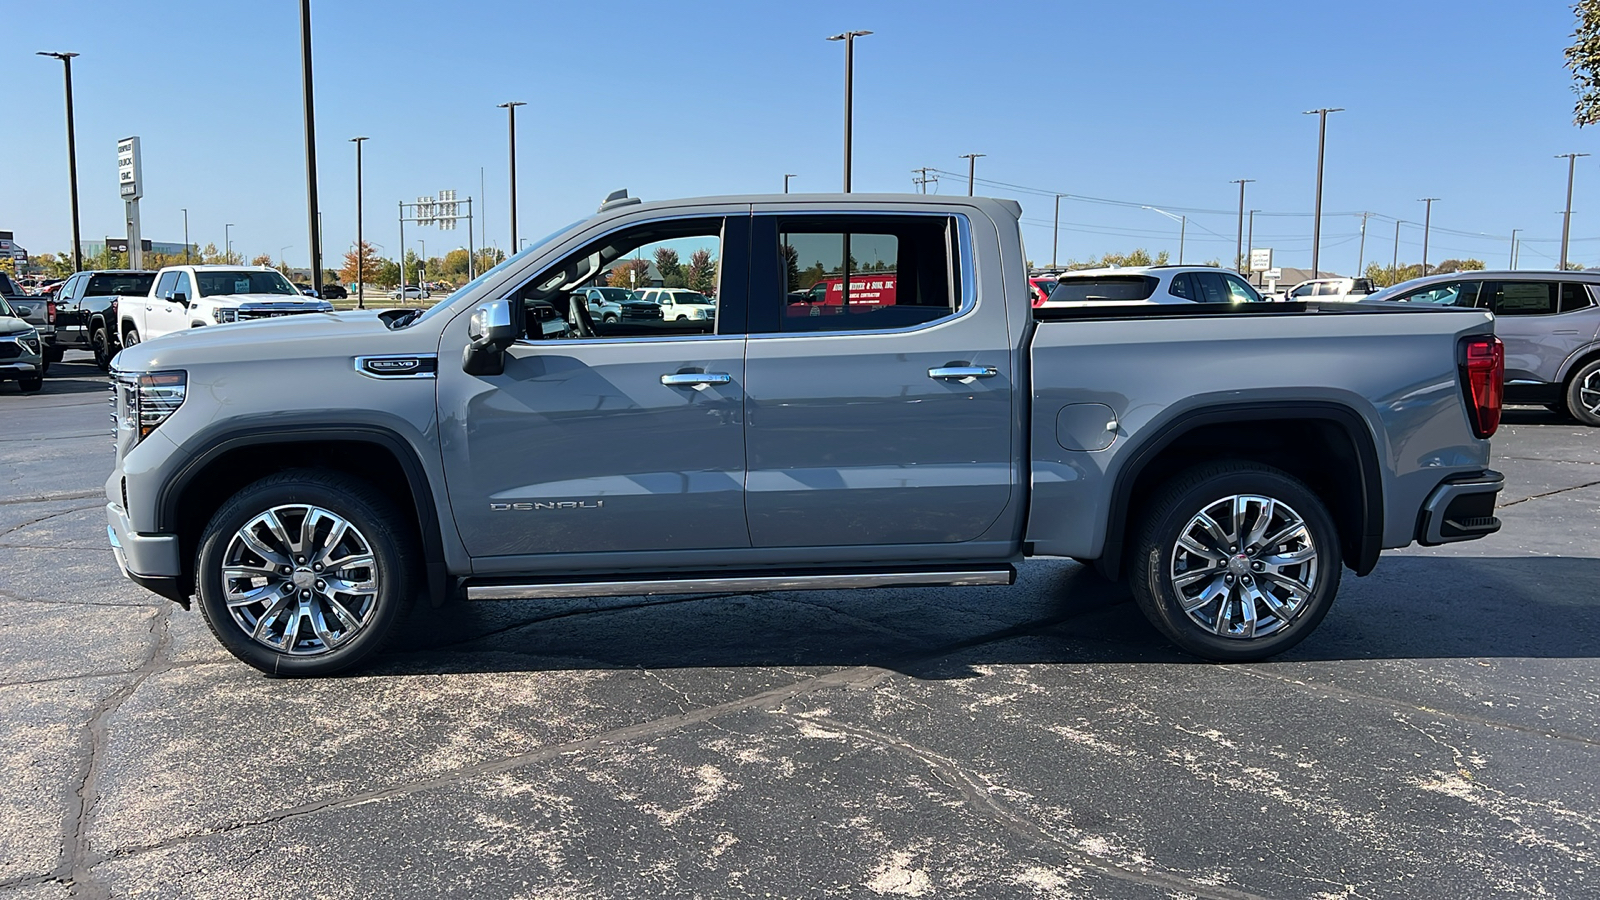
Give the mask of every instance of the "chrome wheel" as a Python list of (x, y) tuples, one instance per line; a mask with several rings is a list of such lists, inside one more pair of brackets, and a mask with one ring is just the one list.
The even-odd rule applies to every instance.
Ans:
[(225, 604), (234, 622), (254, 641), (277, 652), (297, 656), (316, 656), (343, 646), (363, 631), (372, 619), (380, 589), (372, 545), (351, 522), (325, 509), (304, 503), (276, 506), (252, 518), (231, 537), (223, 556), (221, 578)]
[(1596, 369), (1584, 376), (1579, 384), (1578, 391), (1578, 401), (1591, 415), (1600, 416), (1600, 369)]
[(1287, 504), (1265, 496), (1237, 494), (1214, 501), (1186, 523), (1173, 547), (1170, 575), (1172, 587), (1189, 619), (1210, 633), (1226, 638), (1249, 639), (1264, 637), (1281, 630), (1305, 609), (1318, 584), (1319, 553), (1305, 520)]

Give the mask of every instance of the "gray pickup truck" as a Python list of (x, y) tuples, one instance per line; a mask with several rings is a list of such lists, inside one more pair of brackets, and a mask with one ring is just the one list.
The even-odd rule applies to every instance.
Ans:
[[(114, 363), (117, 457), (107, 484), (108, 537), (127, 576), (186, 607), (194, 595), (215, 636), (243, 662), (278, 675), (321, 675), (351, 668), (382, 646), (410, 602), (1011, 583), (1027, 557), (1073, 557), (1128, 583), (1143, 613), (1175, 644), (1207, 659), (1252, 661), (1300, 642), (1327, 614), (1344, 570), (1371, 572), (1382, 549), (1474, 539), (1498, 530), (1489, 440), (1498, 425), (1503, 352), (1485, 310), (1354, 304), (1200, 304), (1048, 310), (1031, 308), (1015, 201), (891, 195), (739, 196), (644, 204), (618, 191), (598, 211), (520, 252), (431, 309), (306, 315), (182, 331), (122, 351)], [(637, 278), (705, 284), (717, 307), (713, 327), (673, 330), (592, 316), (587, 289)], [(828, 278), (894, 285), (860, 302), (789, 304), (788, 297)], [(662, 247), (690, 261), (680, 272), (645, 265)]]

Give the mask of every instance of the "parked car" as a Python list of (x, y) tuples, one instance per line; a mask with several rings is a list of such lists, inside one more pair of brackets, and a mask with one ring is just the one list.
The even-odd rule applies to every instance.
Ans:
[(1029, 275), (1028, 282), (1033, 306), (1038, 307), (1047, 302), (1057, 283), (1060, 273)]
[(71, 275), (60, 287), (57, 302), (57, 343), (62, 350), (75, 349), (91, 351), (102, 370), (108, 370), (110, 360), (121, 347), (118, 327), (120, 304), (124, 302), (142, 304), (156, 282), (156, 272), (125, 270), (92, 270)]
[(44, 348), (41, 337), (35, 327), (18, 316), (5, 298), (0, 297), (0, 382), (11, 380), (17, 381), (22, 392), (31, 393), (41, 390), (47, 363), (43, 355)]
[(188, 265), (160, 269), (148, 296), (120, 301), (118, 310), (120, 337), (124, 349), (167, 334), (199, 327), (318, 312), (333, 312), (332, 305), (322, 300), (304, 298), (279, 271), (265, 266)]
[[(1503, 358), (1487, 311), (1405, 305), (1283, 305), (1267, 314), (1228, 303), (1032, 309), (1025, 290), (1018, 203), (985, 198), (851, 195), (812, 197), (813, 213), (782, 194), (643, 204), (617, 197), (429, 310), (285, 318), (241, 328), (209, 328), (125, 349), (114, 364), (118, 441), (106, 504), (111, 549), (128, 577), (171, 600), (197, 603), (216, 637), (241, 661), (281, 676), (330, 674), (357, 665), (386, 643), (405, 604), (525, 598), (1014, 583), (1016, 566), (1033, 556), (1081, 558), (1129, 584), (1141, 612), (1178, 647), (1214, 660), (1257, 660), (1296, 645), (1327, 615), (1346, 566), (1364, 576), (1386, 548), (1474, 540), (1500, 528), (1492, 507), (1504, 479), (1489, 468)], [(720, 236), (720, 317), (715, 329), (557, 342), (531, 310), (543, 303), (569, 313), (575, 288), (652, 241)], [(788, 319), (779, 231), (868, 235), (900, 271), (896, 304), (836, 317)]]
[(322, 288), (322, 299), (331, 300), (348, 299), (348, 293), (345, 287), (337, 283), (325, 283)]
[(37, 331), (42, 343), (43, 358), (46, 372), (50, 363), (60, 361), (64, 351), (56, 345), (56, 304), (54, 298), (45, 296), (25, 295), (6, 272), (0, 272), (0, 298), (8, 302), (16, 317), (26, 322)]
[(430, 293), (424, 289), (415, 285), (407, 285), (402, 288), (398, 288), (391, 290), (388, 294), (389, 299), (399, 300), (422, 299), (430, 297)]
[(1299, 283), (1285, 292), (1284, 299), (1291, 302), (1320, 301), (1358, 301), (1376, 292), (1371, 280), (1363, 277), (1332, 277), (1307, 280)]
[(680, 288), (646, 288), (634, 292), (636, 301), (654, 305), (660, 308), (660, 318), (663, 324), (674, 327), (707, 329), (714, 326), (716, 315), (716, 301), (699, 292)]
[(1089, 269), (1065, 272), (1057, 277), (1057, 285), (1041, 308), (1092, 306), (1146, 305), (1180, 303), (1255, 303), (1264, 300), (1255, 288), (1233, 271), (1209, 267), (1161, 266), (1138, 266)]
[(622, 304), (633, 297), (633, 293), (627, 289), (615, 287), (589, 287), (577, 292), (581, 302), (585, 303), (592, 319), (603, 325), (615, 325), (621, 321)]
[(1505, 396), (1506, 402), (1540, 404), (1572, 416), (1587, 425), (1600, 428), (1600, 292), (1600, 272), (1470, 271), (1418, 278), (1386, 289), (1366, 298), (1374, 303), (1387, 301), (1488, 310), (1496, 316), (1496, 334), (1505, 342)]

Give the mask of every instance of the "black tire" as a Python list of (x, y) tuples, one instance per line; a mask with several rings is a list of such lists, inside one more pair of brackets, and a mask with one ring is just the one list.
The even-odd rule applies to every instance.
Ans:
[(140, 343), (140, 336), (138, 332), (135, 328), (130, 327), (124, 333), (121, 341), (123, 348), (135, 346)]
[[(395, 633), (411, 601), (411, 586), (422, 583), (413, 566), (420, 555), (409, 521), (390, 500), (367, 483), (340, 472), (298, 468), (261, 479), (239, 491), (215, 513), (202, 534), (195, 562), (200, 608), (209, 627), (221, 643), (240, 660), (267, 674), (280, 677), (310, 677), (331, 675), (351, 669), (381, 650)], [(332, 583), (334, 574), (360, 570), (377, 583), (369, 603), (344, 600), (361, 624), (347, 633), (322, 597), (324, 582), (308, 567), (315, 557), (293, 559), (294, 573), (264, 577), (260, 588), (285, 587), (284, 604), (300, 589), (310, 605), (322, 604), (323, 617), (346, 641), (330, 648), (317, 632), (307, 635), (300, 619), (292, 617), (298, 638), (284, 636), (301, 654), (271, 647), (250, 635), (228, 606), (222, 569), (241, 545), (234, 542), (241, 529), (265, 512), (278, 509), (284, 531), (295, 532), (292, 508), (318, 508), (343, 519), (355, 534), (344, 539), (365, 546), (372, 563), (345, 569), (317, 570)], [(256, 611), (253, 605), (240, 608), (242, 616), (255, 616), (256, 622), (285, 623), (268, 606)], [(264, 555), (247, 555), (233, 564), (255, 559), (270, 562)], [(268, 590), (260, 603), (279, 600), (278, 594)], [(299, 579), (315, 579), (316, 595)], [(276, 586), (268, 577), (289, 584)], [(313, 524), (313, 534), (326, 534)]]
[(113, 354), (110, 347), (109, 334), (103, 326), (94, 330), (91, 339), (91, 347), (96, 365), (103, 371), (109, 371), (110, 363)]
[(617, 324), (619, 320), (617, 315), (613, 314), (605, 314), (602, 320), (604, 324), (611, 325)]
[(43, 375), (31, 378), (22, 378), (18, 380), (19, 387), (22, 393), (36, 393), (40, 391), (43, 385)]
[(1567, 413), (1583, 424), (1593, 427), (1600, 427), (1600, 358), (1582, 366), (1572, 375), (1567, 384), (1565, 409)]
[[(1317, 627), (1332, 605), (1342, 573), (1338, 529), (1322, 501), (1300, 481), (1277, 469), (1247, 461), (1206, 464), (1179, 475), (1156, 492), (1139, 522), (1129, 567), (1130, 588), (1142, 613), (1163, 635), (1185, 651), (1209, 660), (1241, 662), (1265, 659), (1291, 648)], [(1186, 568), (1206, 558), (1183, 550), (1183, 572), (1174, 564), (1179, 542), (1199, 516), (1240, 495), (1274, 500), (1275, 517), (1261, 525), (1264, 504), (1245, 505), (1241, 518), (1247, 525), (1217, 521), (1223, 540), (1209, 540), (1222, 560)], [(1228, 544), (1225, 539), (1237, 536), (1247, 541), (1252, 531), (1281, 533), (1294, 517), (1304, 524), (1304, 532), (1251, 552), (1250, 545)], [(1309, 581), (1310, 590), (1297, 600), (1280, 579)], [(1269, 559), (1288, 560), (1305, 553), (1307, 546), (1315, 553), (1309, 564), (1265, 563)], [(1213, 590), (1225, 591), (1186, 613), (1184, 599), (1192, 601)], [(1192, 584), (1179, 587), (1175, 581), (1182, 575), (1200, 576)], [(1212, 603), (1218, 604), (1210, 625), (1203, 624)], [(1270, 565), (1272, 571), (1290, 570), (1288, 575), (1258, 574)], [(1268, 594), (1285, 615), (1276, 616)], [(1249, 603), (1252, 621), (1246, 623), (1245, 604)]]
[(47, 345), (44, 349), (44, 358), (46, 362), (51, 363), (62, 362), (65, 350), (58, 345)]

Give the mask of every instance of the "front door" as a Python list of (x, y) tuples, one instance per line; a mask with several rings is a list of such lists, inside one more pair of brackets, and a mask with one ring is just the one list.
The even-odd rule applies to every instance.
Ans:
[[(543, 270), (509, 296), (527, 308), (526, 338), (509, 348), (503, 375), (473, 377), (460, 369), (466, 314), (447, 328), (441, 346), (438, 387), (443, 457), (454, 520), (469, 553), (476, 558), (607, 552), (668, 551), (749, 547), (744, 506), (744, 366), (743, 299), (747, 287), (748, 213), (733, 216), (642, 223), (604, 236)], [(712, 292), (723, 311), (714, 329), (661, 328), (661, 323), (608, 323), (589, 314), (585, 291), (591, 286), (622, 286), (650, 279), (677, 283), (691, 266), (697, 274), (714, 270)]]
[(977, 539), (1000, 518), (1012, 496), (1014, 370), (1004, 308), (978, 310), (967, 223), (961, 215), (812, 215), (773, 212), (753, 219), (750, 331), (746, 361), (747, 505), (752, 542), (758, 547), (952, 543)]

